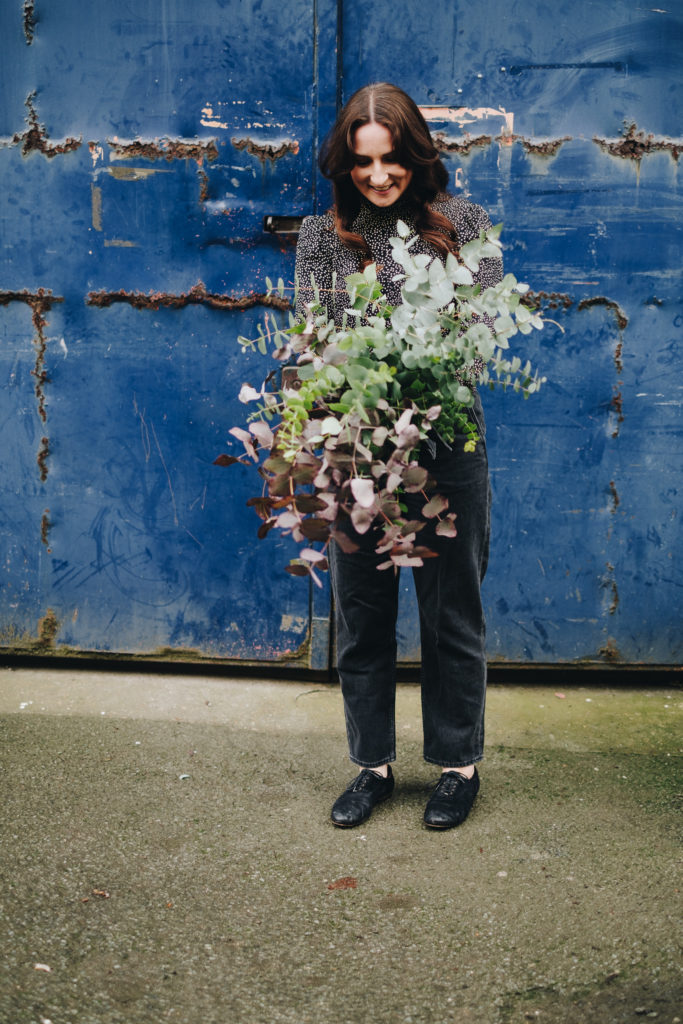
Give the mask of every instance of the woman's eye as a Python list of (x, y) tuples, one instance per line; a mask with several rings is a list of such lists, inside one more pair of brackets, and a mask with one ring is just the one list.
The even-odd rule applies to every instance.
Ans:
[(382, 157), (382, 161), (387, 164), (394, 164), (398, 163), (397, 154), (393, 153), (386, 154)]
[(355, 159), (355, 165), (361, 167), (368, 166), (370, 162), (369, 158), (356, 156)]

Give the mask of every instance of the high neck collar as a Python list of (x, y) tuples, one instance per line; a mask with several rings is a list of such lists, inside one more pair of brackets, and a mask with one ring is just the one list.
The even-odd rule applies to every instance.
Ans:
[(356, 218), (356, 222), (365, 223), (371, 221), (375, 223), (394, 223), (399, 219), (411, 218), (413, 206), (406, 196), (402, 194), (396, 202), (386, 207), (377, 206), (365, 197), (361, 197), (360, 209)]
[(358, 211), (358, 216), (368, 216), (377, 217), (381, 219), (394, 220), (411, 210), (412, 205), (408, 197), (403, 196), (399, 196), (397, 200), (389, 206), (377, 206), (364, 196), (360, 196), (360, 208)]

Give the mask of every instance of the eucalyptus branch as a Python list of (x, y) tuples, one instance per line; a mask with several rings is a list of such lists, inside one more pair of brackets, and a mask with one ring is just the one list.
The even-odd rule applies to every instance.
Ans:
[[(419, 446), (431, 435), (471, 453), (479, 442), (476, 424), (468, 414), (474, 403), (474, 385), (520, 391), (526, 399), (546, 381), (517, 355), (508, 357), (510, 338), (543, 328), (543, 317), (520, 301), (529, 288), (507, 273), (500, 283), (484, 290), (473, 281), (481, 260), (500, 254), (499, 226), (461, 247), (460, 260), (449, 254), (445, 263), (422, 254), (412, 256), (410, 230), (399, 220), (392, 256), (402, 269), (401, 305), (391, 306), (383, 295), (374, 264), (346, 278), (344, 288), (319, 289), (312, 277), (305, 318), (298, 322), (289, 313), (289, 327), (280, 327), (275, 314), (267, 314), (256, 339), (238, 338), (241, 346), (271, 353), (280, 364), (295, 363), (299, 387), (268, 388), (270, 377), (258, 390), (245, 383), (240, 392), (240, 401), (259, 403), (248, 418), (248, 431), (233, 427), (231, 433), (242, 443), (247, 458), (224, 455), (215, 460), (221, 464), (257, 462), (266, 487), (262, 496), (249, 500), (263, 521), (258, 534), (261, 538), (276, 527), (303, 546), (287, 568), (293, 575), (309, 575), (319, 584), (315, 569), (327, 566), (325, 556), (331, 537), (347, 551), (356, 548), (352, 535), (377, 529), (376, 550), (388, 556), (379, 568), (417, 565), (432, 553), (415, 538), (430, 519), (439, 535), (454, 538), (456, 516), (417, 461)], [(407, 521), (401, 509), (401, 496), (412, 492), (424, 498), (420, 520)], [(339, 324), (325, 305), (324, 296), (341, 295), (346, 309)], [(276, 288), (281, 298), (287, 290), (281, 278)], [(300, 294), (301, 282), (294, 282), (294, 300)], [(276, 289), (267, 278), (269, 292)]]

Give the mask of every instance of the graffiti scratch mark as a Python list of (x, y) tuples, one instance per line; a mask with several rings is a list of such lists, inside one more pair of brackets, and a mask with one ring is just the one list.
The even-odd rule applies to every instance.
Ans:
[(172, 503), (174, 519), (174, 525), (178, 526), (179, 524), (176, 501), (171, 479), (153, 423), (150, 423), (151, 430), (153, 435), (156, 446), (167, 480)]

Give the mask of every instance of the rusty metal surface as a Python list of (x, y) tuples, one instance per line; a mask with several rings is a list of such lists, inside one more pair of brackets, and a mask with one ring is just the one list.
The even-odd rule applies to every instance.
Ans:
[[(265, 274), (291, 278), (292, 246), (262, 232), (264, 213), (281, 208), (300, 216), (310, 212), (312, 185), (314, 3), (267, 4), (264, 24), (250, 5), (178, 3), (171, 10), (150, 1), (130, 6), (106, 3), (2, 4), (0, 147), (4, 260), (0, 289), (0, 393), (3, 425), (1, 535), (0, 647), (14, 652), (212, 658), (327, 666), (327, 597), (322, 621), (308, 589), (281, 573), (290, 551), (272, 540), (254, 549), (256, 519), (245, 504), (259, 480), (238, 470), (229, 474), (211, 465), (245, 410), (235, 399), (241, 382), (261, 371), (236, 345), (237, 334), (251, 334), (264, 307), (284, 315), (289, 303), (265, 294)], [(291, 45), (297, 52), (284, 88), (277, 75), (263, 76), (269, 61), (283, 67)], [(251, 58), (256, 27), (264, 50), (258, 63)]]
[[(550, 379), (545, 392), (527, 404), (500, 394), (486, 400), (495, 502), (492, 560), (486, 590), (491, 657), (502, 663), (676, 664), (682, 659), (679, 494), (681, 490), (680, 274), (681, 10), (637, 8), (625, 0), (578, 5), (495, 0), (485, 7), (444, 0), (431, 4), (429, 17), (407, 0), (375, 4), (371, 20), (360, 0), (264, 0), (258, 8), (232, 0), (174, 5), (11, 1), (0, 8), (0, 151), (3, 257), (0, 285), (0, 572), (0, 648), (17, 651), (258, 660), (325, 667), (329, 648), (329, 597), (280, 572), (291, 552), (271, 539), (255, 546), (255, 519), (244, 503), (257, 486), (252, 474), (211, 465), (244, 412), (235, 397), (243, 380), (257, 380), (262, 368), (238, 349), (236, 335), (251, 335), (265, 306), (285, 317), (284, 303), (264, 293), (264, 276), (292, 281), (295, 231), (263, 230), (268, 217), (288, 223), (325, 208), (330, 192), (315, 171), (316, 152), (341, 100), (368, 80), (395, 80), (420, 101), (452, 176), (452, 187), (482, 203), (505, 227), (507, 267), (531, 283), (544, 312), (565, 329), (548, 326), (532, 355)], [(410, 664), (420, 656), (409, 580), (399, 624), (401, 657)]]
[[(455, 183), (504, 225), (506, 267), (533, 286), (546, 314), (565, 329), (565, 334), (549, 324), (531, 354), (550, 379), (545, 391), (526, 404), (502, 395), (484, 395), (494, 496), (492, 557), (485, 587), (490, 657), (502, 663), (680, 664), (683, 638), (683, 579), (680, 554), (682, 327), (680, 148), (683, 10), (679, 4), (650, 8), (621, 1), (585, 3), (431, 4), (429, 17), (366, 20), (359, 4), (344, 5), (344, 95), (371, 78), (397, 80), (420, 101)], [(420, 655), (412, 585), (406, 580), (400, 626), (400, 656), (410, 664)]]

